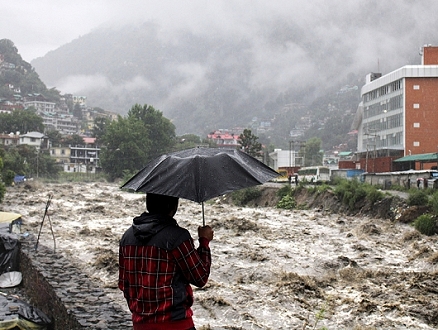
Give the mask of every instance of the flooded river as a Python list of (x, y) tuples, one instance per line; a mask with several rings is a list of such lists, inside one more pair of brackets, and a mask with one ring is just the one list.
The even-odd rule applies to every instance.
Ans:
[[(223, 203), (218, 199), (205, 204), (205, 222), (215, 229), (215, 239), (211, 243), (213, 261), (210, 280), (204, 289), (195, 289), (194, 319), (198, 330), (217, 329), (359, 329), (436, 329), (438, 325), (438, 237), (421, 235), (409, 225), (381, 219), (347, 216), (310, 210), (283, 210), (270, 207), (258, 208), (236, 207)], [(118, 240), (131, 223), (132, 218), (145, 210), (145, 196), (121, 191), (116, 184), (103, 183), (45, 184), (35, 182), (30, 185), (9, 188), (0, 209), (23, 214), (23, 230), (37, 236), (49, 193), (54, 194), (49, 211), (58, 251), (72, 260), (116, 301), (126, 308), (122, 294), (117, 290), (117, 264)], [(176, 218), (180, 225), (187, 228), (194, 236), (202, 222), (201, 205), (182, 199)], [(45, 222), (39, 243), (53, 246), (53, 240), (49, 225)]]

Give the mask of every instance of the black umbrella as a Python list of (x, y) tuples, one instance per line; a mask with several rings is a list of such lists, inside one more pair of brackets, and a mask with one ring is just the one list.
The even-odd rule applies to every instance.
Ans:
[(202, 203), (203, 221), (205, 225), (203, 202), (218, 196), (237, 190), (261, 184), (279, 175), (278, 173), (258, 160), (239, 150), (234, 149), (203, 148), (199, 147), (163, 155), (149, 163), (121, 187), (137, 191), (172, 196)]

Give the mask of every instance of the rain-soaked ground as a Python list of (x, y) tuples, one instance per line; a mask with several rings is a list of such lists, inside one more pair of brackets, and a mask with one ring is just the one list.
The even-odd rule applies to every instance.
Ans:
[[(211, 243), (213, 262), (209, 283), (202, 289), (195, 289), (194, 319), (198, 330), (218, 329), (352, 329), (438, 329), (438, 236), (422, 236), (409, 225), (387, 220), (322, 213), (315, 210), (296, 210), (290, 211), (273, 208), (248, 208), (231, 206), (218, 201), (205, 204), (206, 223), (215, 229), (215, 239)], [(108, 292), (112, 298), (126, 308), (122, 294), (117, 290), (117, 264), (118, 240), (131, 223), (133, 217), (145, 210), (144, 195), (122, 192), (116, 184), (98, 183), (45, 184), (35, 182), (9, 189), (0, 210), (22, 213), (24, 222), (22, 231), (37, 235), (40, 227), (49, 193), (53, 194), (49, 212), (56, 240), (56, 251), (67, 256)], [(194, 235), (202, 222), (201, 205), (182, 199), (176, 219)], [(53, 240), (49, 224), (46, 219), (39, 243), (52, 247)]]

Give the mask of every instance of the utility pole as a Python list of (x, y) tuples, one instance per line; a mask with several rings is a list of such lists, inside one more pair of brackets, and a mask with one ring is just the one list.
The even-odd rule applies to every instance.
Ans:
[[(297, 144), (301, 147), (306, 144), (305, 143), (304, 141), (296, 140), (290, 140), (289, 143), (289, 167), (296, 166), (296, 154), (295, 145)], [(304, 152), (303, 154), (301, 164), (301, 166), (304, 166)], [(292, 160), (292, 156), (293, 158), (293, 163)]]
[[(373, 144), (371, 144), (371, 146), (374, 146), (373, 159), (373, 173), (375, 173), (375, 169), (376, 151), (376, 136), (377, 138), (376, 130), (374, 129), (367, 129), (367, 132), (363, 135), (367, 136), (367, 142), (366, 161), (366, 166), (365, 171), (368, 172), (368, 168), (369, 148), (370, 144), (369, 143), (369, 136), (372, 136), (373, 138)], [(373, 133), (369, 133), (369, 131), (373, 131)]]

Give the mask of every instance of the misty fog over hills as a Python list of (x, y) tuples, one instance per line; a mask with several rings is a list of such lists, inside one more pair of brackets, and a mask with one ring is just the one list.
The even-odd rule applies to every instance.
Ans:
[[(334, 95), (345, 85), (362, 87), (366, 73), (379, 72), (385, 74), (401, 66), (420, 63), (419, 48), (424, 44), (438, 44), (438, 20), (426, 14), (438, 8), (438, 3), (423, 0), (420, 5), (407, 1), (318, 2), (320, 6), (312, 5), (301, 5), (299, 12), (286, 5), (283, 11), (277, 9), (254, 14), (251, 20), (234, 17), (234, 21), (224, 20), (224, 26), (215, 25), (209, 29), (192, 29), (188, 27), (164, 26), (157, 22), (146, 22), (103, 26), (31, 62), (46, 85), (57, 88), (60, 92), (87, 96), (89, 105), (124, 114), (136, 103), (152, 105), (175, 123), (178, 134), (189, 133), (202, 134), (220, 128), (247, 127), (256, 116), (259, 121), (270, 120), (281, 115), (286, 104), (301, 105), (289, 107), (289, 126), (293, 126), (308, 111), (329, 112), (328, 104), (316, 106), (314, 102), (325, 95)], [(359, 89), (349, 103), (342, 100), (337, 105), (356, 110)]]

